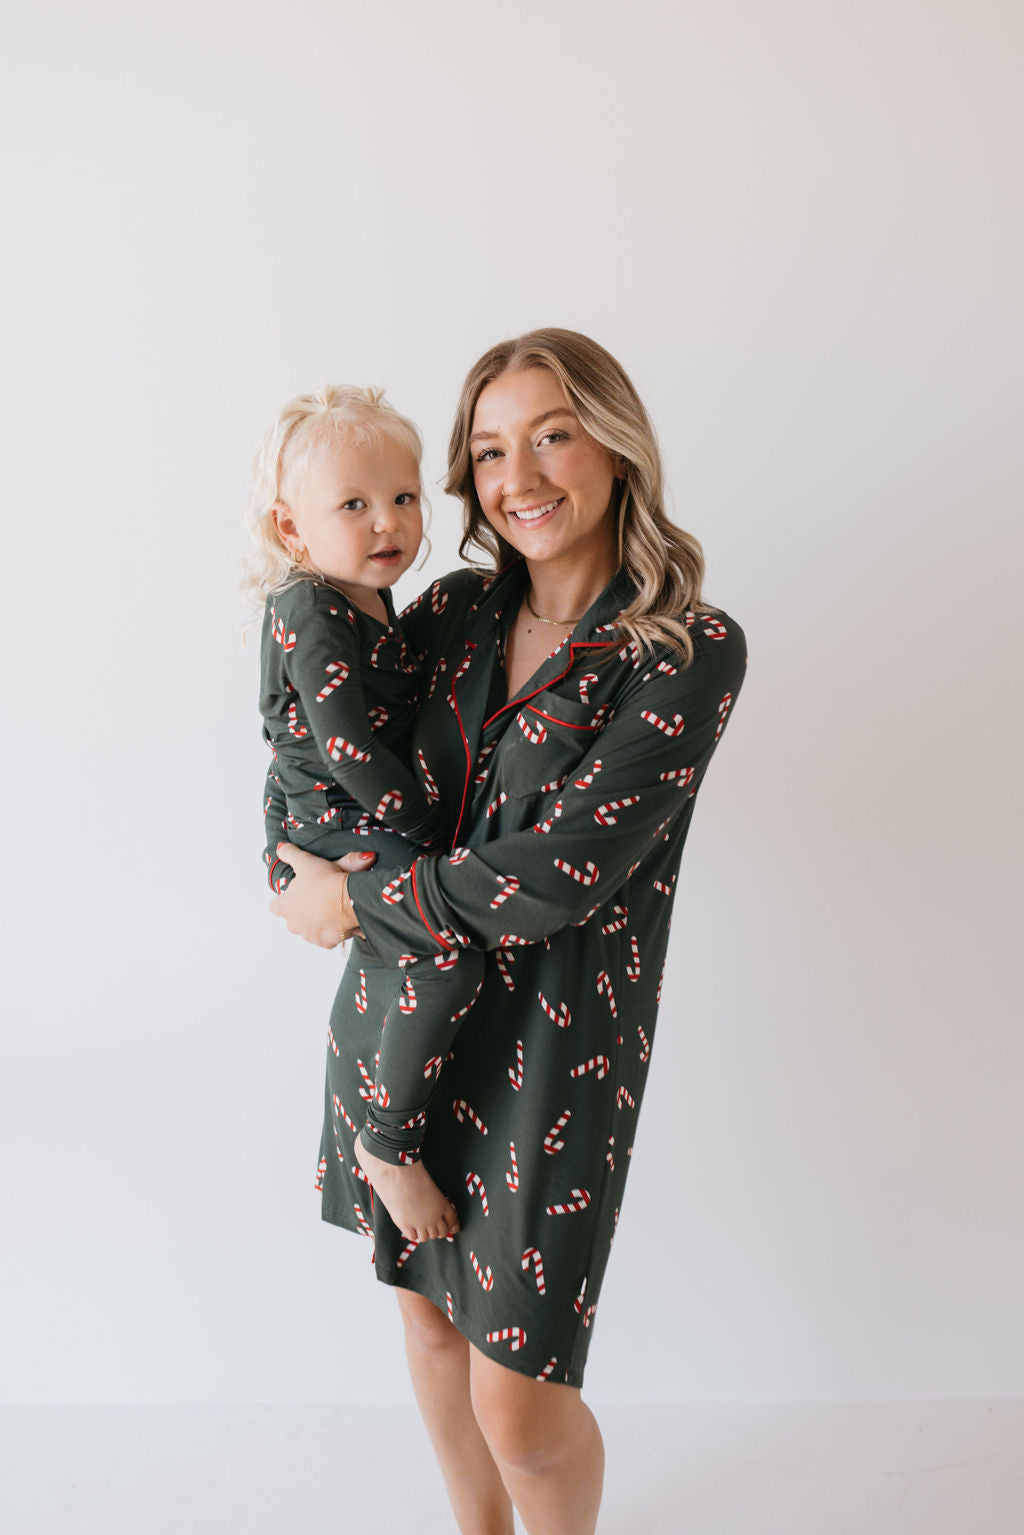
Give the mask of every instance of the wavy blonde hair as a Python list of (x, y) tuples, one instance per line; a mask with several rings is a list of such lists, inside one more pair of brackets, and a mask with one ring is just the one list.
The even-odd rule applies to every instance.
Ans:
[(586, 335), (559, 328), (543, 328), (492, 347), (469, 371), (459, 401), (449, 446), (447, 492), (461, 498), (464, 508), (464, 533), (459, 552), (465, 558), (473, 546), (486, 551), (499, 569), (519, 555), (487, 522), (476, 493), (469, 441), (477, 402), (484, 387), (505, 373), (543, 367), (555, 375), (583, 429), (612, 455), (625, 461), (625, 472), (615, 482), (620, 491), (617, 513), (619, 563), (637, 587), (637, 596), (618, 618), (621, 633), (647, 649), (665, 643), (690, 663), (694, 649), (684, 614), (710, 610), (701, 595), (705, 561), (700, 541), (671, 522), (664, 509), (661, 457), (653, 426), (630, 379), (614, 357)]
[(362, 443), (378, 443), (387, 436), (409, 450), (420, 464), (423, 444), (418, 429), (386, 400), (383, 390), (375, 387), (325, 386), (316, 392), (295, 397), (286, 405), (264, 435), (255, 459), (245, 521), (253, 545), (242, 561), (241, 593), (256, 607), (262, 608), (269, 593), (282, 589), (309, 574), (295, 562), (279, 536), (273, 514), (276, 509), (292, 510), (291, 502), (303, 470), (331, 443), (344, 436)]

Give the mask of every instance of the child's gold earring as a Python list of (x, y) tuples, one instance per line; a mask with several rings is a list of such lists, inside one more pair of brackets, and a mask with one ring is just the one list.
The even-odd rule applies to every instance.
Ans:
[(302, 548), (297, 548), (292, 551), (295, 563), (301, 565), (305, 556), (305, 550)]

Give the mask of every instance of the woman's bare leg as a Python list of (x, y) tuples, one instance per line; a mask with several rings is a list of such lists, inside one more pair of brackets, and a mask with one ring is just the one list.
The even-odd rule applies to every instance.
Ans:
[(530, 1535), (594, 1535), (601, 1496), (604, 1465), (603, 1443), (596, 1421), (575, 1387), (537, 1381), (500, 1365), (470, 1345), (470, 1389), (474, 1412), (504, 1482)]
[(434, 1304), (416, 1293), (396, 1290), (405, 1328), (406, 1352), (416, 1398), (443, 1475), (452, 1509), (462, 1535), (514, 1535), (512, 1503), (475, 1417), (470, 1396), (470, 1345)]

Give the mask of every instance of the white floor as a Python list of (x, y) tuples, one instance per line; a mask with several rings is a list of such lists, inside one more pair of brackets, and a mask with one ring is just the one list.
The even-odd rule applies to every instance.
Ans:
[[(411, 1408), (0, 1408), (0, 1529), (7, 1535), (265, 1535), (450, 1535), (454, 1528), (426, 1439)], [(1024, 1402), (876, 1404), (691, 1404), (673, 1407), (596, 1405), (609, 1453), (600, 1535), (1020, 1535), (1024, 1530)]]

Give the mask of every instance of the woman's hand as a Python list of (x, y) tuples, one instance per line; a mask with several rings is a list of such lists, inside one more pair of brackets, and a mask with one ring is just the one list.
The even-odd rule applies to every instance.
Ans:
[(320, 858), (287, 842), (282, 842), (277, 848), (278, 856), (286, 859), (296, 873), (286, 889), (270, 902), (270, 912), (285, 919), (289, 931), (318, 946), (332, 948), (359, 931), (358, 922), (347, 893), (348, 873), (368, 869), (376, 859), (375, 853), (349, 853), (336, 862)]

